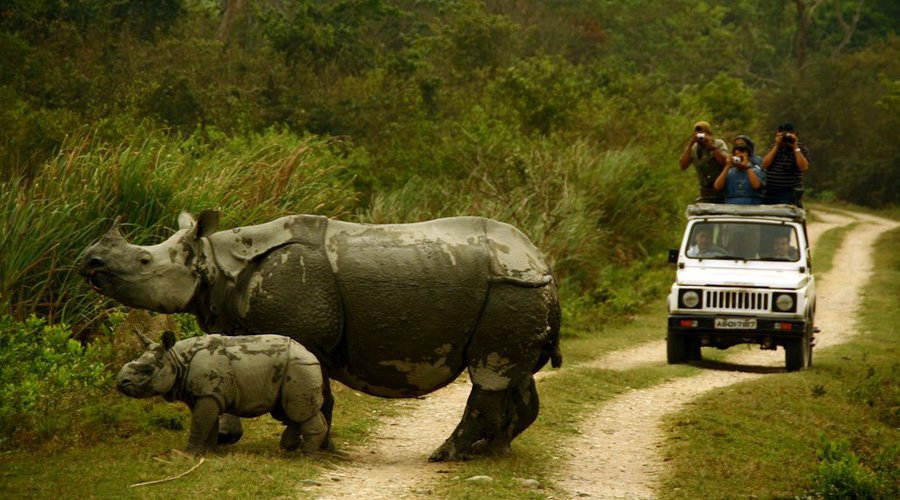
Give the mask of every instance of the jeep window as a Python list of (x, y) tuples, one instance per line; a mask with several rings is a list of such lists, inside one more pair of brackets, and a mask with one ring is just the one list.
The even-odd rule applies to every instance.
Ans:
[(692, 226), (687, 253), (689, 258), (704, 259), (778, 261), (795, 262), (799, 260), (798, 239), (796, 229), (791, 225), (756, 222), (728, 222), (706, 221), (697, 223)]

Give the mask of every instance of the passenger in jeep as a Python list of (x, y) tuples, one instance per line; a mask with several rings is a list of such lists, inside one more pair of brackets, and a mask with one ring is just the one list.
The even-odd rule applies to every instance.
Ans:
[(732, 153), (727, 159), (725, 167), (714, 182), (714, 189), (718, 192), (724, 192), (725, 203), (731, 204), (754, 205), (761, 204), (766, 181), (765, 174), (761, 166), (761, 159), (755, 154), (753, 141), (747, 135), (740, 135), (735, 138)]
[(772, 253), (771, 257), (775, 259), (782, 259), (792, 261), (796, 261), (799, 257), (799, 251), (791, 245), (789, 236), (785, 235), (781, 235), (775, 237), (772, 243)]

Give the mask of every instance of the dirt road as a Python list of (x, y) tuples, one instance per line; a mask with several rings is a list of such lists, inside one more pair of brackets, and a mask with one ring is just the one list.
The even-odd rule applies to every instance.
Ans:
[[(747, 367), (741, 371), (707, 371), (697, 376), (682, 378), (648, 389), (632, 391), (609, 402), (582, 422), (580, 436), (566, 447), (568, 456), (559, 476), (557, 487), (569, 493), (569, 497), (586, 496), (593, 498), (655, 498), (654, 488), (665, 465), (659, 452), (663, 437), (660, 425), (664, 415), (679, 411), (686, 403), (709, 390), (783, 371), (784, 351), (758, 351), (743, 352), (728, 358), (730, 363)], [(847, 236), (835, 256), (832, 271), (818, 277), (816, 325), (820, 327), (816, 351), (846, 341), (856, 333), (854, 327), (861, 291), (872, 271), (871, 246), (881, 233), (898, 225), (892, 221), (855, 213), (836, 214), (820, 213), (823, 222), (808, 225), (813, 246), (823, 232), (833, 227), (860, 222)], [(617, 369), (627, 369), (647, 363), (665, 363), (665, 342), (653, 343), (613, 354), (597, 362), (598, 366)]]
[[(688, 402), (707, 391), (782, 370), (785, 355), (780, 351), (745, 351), (730, 357), (728, 361), (748, 368), (740, 371), (706, 371), (697, 376), (681, 378), (647, 389), (631, 391), (608, 402), (584, 419), (579, 438), (560, 446), (562, 461), (554, 488), (566, 492), (564, 497), (615, 498), (653, 498), (656, 484), (664, 466), (659, 450), (663, 439), (660, 423), (665, 415), (679, 410)], [(386, 420), (373, 439), (360, 449), (352, 451), (347, 465), (329, 474), (331, 480), (316, 488), (317, 498), (326, 499), (350, 498), (408, 498), (427, 495), (431, 484), (455, 470), (454, 464), (429, 463), (426, 456), (449, 435), (460, 418), (469, 390), (468, 381), (459, 381), (423, 399), (409, 401), (410, 410), (401, 417)], [(817, 324), (821, 329), (817, 350), (845, 341), (855, 333), (854, 320), (861, 290), (871, 272), (871, 245), (882, 232), (898, 225), (892, 221), (857, 213), (816, 212), (823, 221), (810, 224), (809, 231), (813, 244), (827, 229), (858, 222), (838, 251), (832, 271), (819, 277)], [(629, 370), (646, 364), (665, 364), (665, 343), (660, 341), (617, 352), (591, 363), (608, 369)]]

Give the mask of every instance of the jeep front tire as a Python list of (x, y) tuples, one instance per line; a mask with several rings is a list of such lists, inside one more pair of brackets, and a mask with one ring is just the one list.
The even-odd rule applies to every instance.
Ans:
[(808, 334), (800, 338), (787, 340), (784, 345), (785, 351), (785, 362), (787, 371), (790, 372), (806, 369), (810, 364), (811, 360), (811, 343)]
[(687, 362), (689, 357), (688, 342), (687, 338), (675, 334), (669, 329), (667, 336), (667, 360), (668, 364), (679, 364)]

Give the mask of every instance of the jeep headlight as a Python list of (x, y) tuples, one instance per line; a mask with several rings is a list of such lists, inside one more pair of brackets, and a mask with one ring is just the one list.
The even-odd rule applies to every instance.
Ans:
[(701, 304), (701, 298), (699, 290), (689, 289), (680, 291), (679, 301), (680, 305), (685, 308), (692, 309), (699, 308)]
[(773, 300), (775, 310), (781, 312), (792, 312), (796, 310), (796, 299), (794, 293), (776, 293)]

